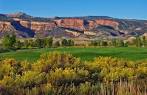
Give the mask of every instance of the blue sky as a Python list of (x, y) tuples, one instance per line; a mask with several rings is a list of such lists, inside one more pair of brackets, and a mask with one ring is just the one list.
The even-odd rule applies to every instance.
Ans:
[(139, 19), (147, 19), (147, 0), (0, 0), (0, 13), (7, 13), (20, 12), (18, 11), (24, 12), (33, 16), (49, 17), (60, 16), (109, 16), (118, 18), (122, 18)]

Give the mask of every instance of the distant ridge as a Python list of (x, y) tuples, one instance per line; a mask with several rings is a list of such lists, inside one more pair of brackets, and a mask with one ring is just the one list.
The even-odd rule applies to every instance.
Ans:
[[(147, 34), (147, 20), (127, 19), (123, 19), (115, 18), (107, 16), (94, 16), (68, 17), (56, 17), (52, 18), (38, 17), (31, 16), (25, 13), (21, 12), (15, 12), (17, 13), (5, 14), (0, 14), (0, 37), (5, 33), (10, 31), (14, 31), (17, 35), (17, 37), (34, 37), (38, 36), (42, 37), (51, 36), (64, 37), (65, 34), (67, 38), (68, 37), (79, 37), (77, 38), (83, 37), (89, 39), (96, 39), (101, 37), (106, 38), (113, 38), (117, 37), (122, 38), (126, 38), (131, 36), (135, 36), (144, 35), (146, 32)], [(19, 25), (20, 27), (16, 26)], [(13, 23), (14, 21), (15, 23), (15, 24)], [(64, 31), (64, 36), (63, 34)], [(17, 22), (16, 20), (17, 18)]]
[(16, 18), (32, 18), (32, 16), (25, 14), (27, 13), (19, 12), (15, 12), (17, 13), (5, 14), (9, 17)]

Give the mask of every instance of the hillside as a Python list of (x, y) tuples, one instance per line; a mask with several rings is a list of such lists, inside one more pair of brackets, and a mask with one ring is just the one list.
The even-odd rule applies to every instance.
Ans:
[(18, 36), (17, 37), (23, 38), (38, 37), (44, 37), (48, 36), (61, 37), (86, 38), (90, 39), (107, 38), (115, 38), (117, 37), (122, 38), (126, 38), (134, 36), (143, 35), (147, 33), (147, 20), (143, 20), (125, 19), (120, 19), (104, 16), (95, 16), (75, 17), (57, 17), (51, 18), (35, 17), (25, 14), (27, 13), (18, 12), (20, 13), (8, 14), (0, 14), (0, 36), (1, 38), (3, 34), (8, 33), (14, 33)]

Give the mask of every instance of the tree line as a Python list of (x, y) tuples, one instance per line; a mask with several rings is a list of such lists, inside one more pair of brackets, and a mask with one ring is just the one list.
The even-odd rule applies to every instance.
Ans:
[(130, 46), (141, 47), (147, 47), (147, 38), (144, 36), (136, 36), (135, 39), (132, 40), (132, 42), (126, 41), (121, 39), (117, 39), (105, 40), (97, 40), (91, 41), (91, 44), (89, 45), (94, 46), (106, 46), (121, 47), (126, 47)]
[(23, 39), (22, 41), (18, 39), (17, 39), (15, 35), (5, 35), (2, 39), (2, 47), (6, 49), (14, 49), (29, 48), (49, 48), (53, 47), (68, 46), (74, 46), (74, 41), (70, 39), (63, 39), (60, 41), (54, 41), (53, 37), (39, 38), (27, 39)]
[[(63, 46), (61, 47), (73, 46), (77, 46), (77, 44), (75, 44), (75, 41), (71, 39), (67, 39), (63, 38), (65, 39), (56, 40), (56, 38), (50, 37), (40, 38), (24, 39), (20, 40), (22, 39), (17, 39), (15, 35), (4, 35), (4, 37), (2, 39), (2, 49), (0, 46), (0, 51), (5, 51), (5, 49), (14, 49), (31, 48), (48, 48), (59, 47)], [(130, 46), (141, 47), (147, 47), (147, 39), (143, 36), (138, 36), (130, 43), (121, 39), (117, 39), (105, 40), (92, 40), (88, 46), (100, 46), (107, 47), (111, 46), (116, 47), (126, 47)]]

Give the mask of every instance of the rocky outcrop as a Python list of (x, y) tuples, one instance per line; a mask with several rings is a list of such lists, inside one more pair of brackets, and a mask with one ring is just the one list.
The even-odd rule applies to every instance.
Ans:
[(118, 29), (119, 23), (115, 21), (111, 20), (108, 20), (103, 19), (99, 20), (95, 20), (96, 24), (99, 25), (104, 25), (113, 27), (114, 29)]
[(68, 19), (64, 18), (66, 19), (55, 20), (55, 21), (57, 25), (57, 26), (62, 27), (75, 29), (80, 30), (84, 30), (84, 20), (75, 18), (66, 18)]
[[(53, 36), (58, 35), (58, 36), (62, 34), (63, 36), (66, 35), (66, 37), (72, 34), (72, 36), (77, 36), (78, 33), (78, 37), (82, 35), (83, 37), (90, 36), (94, 37), (93, 36), (97, 37), (101, 35), (99, 34), (103, 34), (105, 36), (112, 36), (110, 37), (116, 36), (114, 37), (122, 36), (124, 37), (128, 35), (142, 35), (146, 33), (147, 29), (147, 21), (143, 20), (130, 20), (116, 19), (109, 17), (89, 16), (91, 17), (63, 17), (49, 18), (33, 17), (28, 15), (24, 13), (20, 13), (16, 14), (12, 14), (8, 15), (0, 14), (0, 35), (5, 32), (14, 31), (12, 32), (17, 32), (20, 36), (25, 37), (33, 37), (38, 34), (42, 37), (45, 36)], [(66, 34), (67, 32), (67, 36)]]
[(9, 34), (7, 33), (12, 34), (14, 34), (18, 37), (34, 37), (34, 35), (35, 33), (28, 28), (22, 26), (19, 22), (15, 21), (0, 21), (0, 37), (1, 37), (5, 34)]
[(98, 26), (99, 25), (108, 26), (112, 27), (117, 30), (119, 25), (119, 23), (113, 20), (102, 19), (98, 19), (98, 20), (89, 21), (89, 28), (91, 29)]
[(0, 32), (4, 32), (15, 31), (15, 29), (11, 24), (11, 22), (4, 21), (0, 21)]
[(79, 30), (83, 30), (88, 29), (89, 30), (94, 28), (98, 26), (99, 25), (109, 26), (115, 29), (118, 29), (119, 23), (113, 20), (103, 19), (93, 20), (89, 20), (87, 21), (82, 19), (72, 18), (65, 19), (67, 18), (63, 19), (55, 20), (55, 21), (57, 25), (58, 26), (67, 28), (71, 28)]
[(90, 21), (92, 20), (88, 21), (88, 29), (94, 29), (92, 28), (97, 27), (97, 23), (96, 25), (95, 21)]
[(27, 28), (31, 28), (31, 22), (30, 21), (26, 21), (20, 20), (22, 21), (19, 21), (21, 25)]
[(36, 31), (34, 31), (29, 28), (25, 27), (21, 24), (20, 23), (19, 21), (12, 21), (11, 24), (16, 30), (24, 34), (24, 37), (34, 37), (36, 33), (34, 32)]
[(36, 32), (40, 32), (47, 31), (51, 30), (56, 27), (56, 26), (55, 22), (38, 22), (34, 21), (36, 22), (32, 21), (20, 21), (20, 24), (25, 27), (28, 28), (29, 28), (34, 31)]
[(27, 26), (30, 26), (31, 29), (37, 32), (45, 31), (49, 31), (56, 27), (56, 26), (55, 22), (32, 22)]

